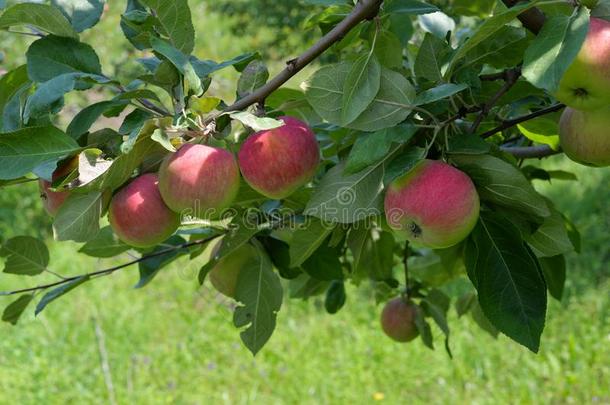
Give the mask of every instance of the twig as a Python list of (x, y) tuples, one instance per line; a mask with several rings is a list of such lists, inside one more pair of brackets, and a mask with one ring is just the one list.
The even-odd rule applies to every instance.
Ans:
[(108, 275), (122, 269), (146, 260), (152, 258), (160, 256), (177, 250), (184, 249), (194, 246), (204, 244), (220, 235), (215, 235), (208, 238), (203, 239), (178, 245), (143, 256), (126, 263), (101, 270), (89, 273), (82, 274), (75, 276), (68, 277), (58, 281), (33, 287), (10, 291), (0, 292), (0, 296), (6, 296), (29, 292), (44, 290), (64, 284), (86, 276), (92, 277), (96, 277)]
[(475, 133), (483, 121), (487, 116), (491, 110), (495, 105), (517, 82), (521, 74), (521, 69), (518, 67), (513, 69), (509, 69), (504, 72), (504, 78), (505, 82), (503, 86), (499, 89), (493, 97), (484, 104), (479, 115), (477, 117), (475, 121), (472, 125), (469, 132), (471, 133)]
[(534, 158), (542, 158), (561, 153), (563, 152), (560, 150), (554, 150), (547, 145), (536, 145), (538, 146), (515, 147), (505, 147), (503, 146), (499, 148), (504, 152), (511, 154), (517, 158), (523, 159)]
[(538, 117), (558, 111), (564, 108), (566, 106), (563, 104), (557, 104), (552, 106), (542, 109), (530, 114), (510, 120), (505, 120), (502, 124), (495, 128), (482, 134), (481, 137), (485, 139), (492, 136), (497, 133), (512, 127), (518, 124)]
[[(348, 15), (337, 25), (317, 42), (298, 57), (287, 62), (286, 68), (264, 85), (252, 93), (224, 109), (224, 111), (239, 111), (265, 99), (274, 91), (280, 87), (334, 44), (344, 38), (347, 33), (358, 24), (364, 20), (371, 19), (377, 15), (383, 0), (360, 0), (355, 6), (351, 13)], [(213, 116), (208, 119), (213, 120), (216, 116)]]

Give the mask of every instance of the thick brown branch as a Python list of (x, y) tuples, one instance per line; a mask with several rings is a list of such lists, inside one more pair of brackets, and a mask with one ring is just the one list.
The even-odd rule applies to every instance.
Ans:
[(536, 145), (538, 146), (520, 147), (499, 147), (504, 152), (511, 154), (517, 158), (523, 159), (532, 158), (542, 158), (553, 155), (561, 153), (561, 150), (556, 151), (552, 149), (547, 145)]
[(542, 109), (527, 115), (510, 120), (505, 120), (502, 124), (495, 128), (482, 134), (481, 137), (484, 139), (492, 136), (497, 133), (515, 126), (520, 123), (525, 122), (538, 117), (558, 111), (566, 107), (564, 104), (557, 104), (552, 106)]
[(224, 109), (227, 111), (235, 111), (242, 110), (254, 104), (262, 101), (274, 91), (280, 87), (334, 44), (342, 39), (353, 28), (362, 21), (373, 18), (378, 13), (383, 0), (360, 0), (349, 15), (311, 47), (298, 57), (287, 62), (286, 68), (264, 85), (249, 95), (237, 101), (233, 104)]
[(170, 247), (138, 258), (126, 263), (90, 273), (80, 274), (80, 275), (68, 277), (58, 281), (33, 287), (10, 291), (0, 292), (0, 296), (6, 296), (29, 292), (40, 291), (68, 283), (77, 279), (87, 276), (92, 277), (96, 277), (108, 275), (120, 270), (148, 259), (156, 257), (179, 250), (206, 243), (219, 235), (216, 235), (211, 237)]
[[(534, 7), (527, 10), (520, 14), (518, 18), (526, 29), (537, 35), (544, 24), (545, 20), (546, 20), (545, 16), (540, 9)], [(502, 0), (504, 4), (508, 7), (512, 7), (521, 1), (519, 0)]]

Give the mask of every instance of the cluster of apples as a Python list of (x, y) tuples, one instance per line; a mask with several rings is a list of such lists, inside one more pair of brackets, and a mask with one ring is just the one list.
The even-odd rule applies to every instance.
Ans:
[[(276, 199), (284, 198), (309, 181), (314, 175), (320, 160), (319, 148), (313, 131), (304, 123), (293, 117), (281, 117), (284, 126), (252, 134), (242, 145), (237, 158), (226, 149), (199, 144), (185, 144), (176, 152), (167, 156), (162, 163), (157, 173), (142, 174), (118, 191), (112, 198), (109, 208), (109, 221), (116, 235), (124, 242), (132, 246), (145, 248), (159, 244), (173, 234), (180, 225), (182, 216), (210, 219), (220, 217), (223, 210), (232, 204), (238, 193), (240, 182), (240, 172), (251, 187), (266, 197)], [(71, 191), (53, 191), (50, 182), (39, 180), (44, 206), (51, 215), (55, 215)], [(66, 176), (74, 170), (74, 163), (60, 166), (53, 175), (53, 181)]]
[(588, 34), (575, 60), (562, 77), (556, 97), (567, 106), (560, 119), (560, 143), (565, 154), (573, 160), (585, 165), (601, 167), (610, 165), (610, 22), (597, 18), (591, 18)]

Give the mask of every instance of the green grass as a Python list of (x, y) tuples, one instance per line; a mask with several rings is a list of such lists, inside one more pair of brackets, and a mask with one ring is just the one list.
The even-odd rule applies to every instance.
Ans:
[[(536, 356), (505, 337), (495, 340), (477, 328), (468, 316), (459, 320), (451, 311), (453, 361), (443, 351), (441, 331), (434, 330), (438, 349), (430, 352), (419, 340), (407, 345), (395, 344), (383, 335), (378, 325), (378, 308), (366, 290), (349, 289), (347, 306), (334, 317), (325, 313), (319, 300), (285, 302), (279, 315), (276, 333), (261, 353), (254, 359), (240, 342), (238, 332), (232, 327), (230, 303), (206, 286), (198, 288), (195, 278), (199, 263), (180, 262), (163, 271), (153, 283), (141, 290), (131, 289), (137, 279), (136, 267), (86, 284), (50, 305), (36, 320), (30, 307), (18, 327), (0, 324), (0, 404), (16, 398), (19, 403), (107, 403), (110, 394), (104, 379), (96, 326), (103, 332), (114, 394), (119, 404), (206, 403), (256, 403), (269, 404), (370, 403), (382, 397), (385, 403), (469, 403), (486, 404), (509, 403), (610, 403), (610, 283), (607, 276), (608, 234), (608, 208), (610, 171), (580, 167), (556, 157), (544, 166), (577, 170), (580, 182), (564, 182), (551, 187), (538, 183), (540, 189), (556, 198), (558, 204), (581, 228), (584, 237), (583, 254), (569, 256), (569, 278), (566, 297), (562, 303), (551, 301), (540, 352)], [(76, 245), (52, 244), (52, 269), (67, 274), (102, 268), (112, 263), (74, 255)], [(2, 289), (35, 282), (3, 274), (0, 281)]]

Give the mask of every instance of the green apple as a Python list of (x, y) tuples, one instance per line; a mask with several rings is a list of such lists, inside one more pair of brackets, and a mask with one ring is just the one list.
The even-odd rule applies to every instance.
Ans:
[(610, 107), (606, 107), (598, 110), (590, 111), (580, 111), (570, 108), (566, 108), (563, 113), (560, 120), (560, 142), (563, 150), (568, 157), (575, 161), (586, 165), (599, 167), (604, 166), (610, 166)]
[(573, 108), (581, 110), (593, 110), (610, 105), (610, 22), (599, 18), (591, 18), (588, 34), (576, 58), (561, 79), (558, 90), (555, 95), (558, 100)]

